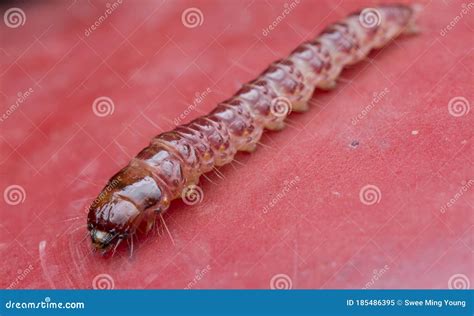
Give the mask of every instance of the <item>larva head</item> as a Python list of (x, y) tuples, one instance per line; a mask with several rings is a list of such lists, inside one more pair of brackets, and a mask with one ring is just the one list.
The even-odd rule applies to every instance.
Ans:
[(92, 243), (95, 249), (106, 252), (122, 240), (128, 238), (135, 233), (137, 229), (144, 220), (150, 221), (150, 213), (153, 213), (153, 209), (158, 208), (162, 198), (161, 190), (153, 179), (147, 176), (138, 177), (137, 172), (129, 165), (112, 178), (91, 206), (88, 215), (88, 228)]
[(105, 203), (95, 203), (90, 207), (88, 217), (88, 228), (92, 243), (95, 249), (105, 251), (109, 250), (114, 245), (121, 240), (127, 237), (134, 232), (132, 230), (133, 224), (140, 216), (140, 212), (133, 203), (124, 199), (119, 196), (114, 196), (109, 200), (103, 202)]

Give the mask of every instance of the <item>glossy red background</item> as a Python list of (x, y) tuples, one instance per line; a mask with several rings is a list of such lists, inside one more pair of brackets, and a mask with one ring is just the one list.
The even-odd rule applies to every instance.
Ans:
[[(195, 93), (210, 88), (212, 92), (185, 120), (204, 114), (275, 60), (285, 56), (302, 41), (316, 35), (324, 26), (363, 6), (376, 4), (369, 1), (303, 1), (266, 37), (261, 32), (285, 9), (283, 1), (125, 1), (88, 37), (84, 32), (105, 10), (106, 2), (70, 1), (39, 5), (10, 3), (2, 9), (2, 15), (9, 6), (18, 6), (26, 13), (25, 25), (14, 29), (1, 25), (1, 115), (15, 102), (18, 93), (32, 88), (34, 92), (0, 127), (0, 188), (3, 193), (9, 185), (19, 185), (25, 189), (25, 201), (13, 206), (1, 199), (0, 251), (3, 263), (0, 272), (0, 287), (8, 287), (29, 264), (34, 269), (14, 286), (18, 288), (90, 288), (97, 274), (110, 274), (116, 288), (185, 288), (202, 268), (209, 270), (193, 288), (269, 288), (273, 275), (287, 274), (294, 288), (361, 288), (372, 279), (374, 270), (389, 269), (374, 283), (373, 288), (447, 288), (450, 277), (462, 273), (473, 283), (473, 187), (469, 187), (444, 213), (439, 210), (474, 177), (472, 147), (473, 112), (456, 118), (448, 113), (448, 102), (458, 95), (473, 103), (473, 10), (443, 36), (439, 33), (462, 9), (462, 1), (426, 1), (419, 22), (422, 33), (415, 37), (404, 37), (341, 74), (344, 79), (333, 92), (316, 92), (309, 113), (292, 115), (289, 127), (280, 133), (266, 133), (256, 154), (238, 154), (239, 163), (221, 169), (224, 179), (210, 173), (211, 182), (203, 180), (204, 202), (190, 207), (178, 200), (164, 217), (175, 244), (164, 230), (136, 243), (132, 259), (125, 250), (108, 260), (91, 254), (85, 230), (86, 208), (109, 178), (157, 134), (172, 128), (174, 120), (192, 103)], [(108, 96), (114, 101), (114, 114), (102, 118), (93, 114), (92, 103), (99, 96)], [(181, 12), (190, 7), (197, 7), (203, 12), (203, 25), (187, 29), (181, 21)], [(358, 199), (361, 188), (370, 183), (380, 188), (381, 202), (367, 207)], [(351, 121), (371, 102), (374, 93), (387, 88), (390, 92), (355, 125)], [(267, 213), (263, 210), (291, 179), (301, 179)]]

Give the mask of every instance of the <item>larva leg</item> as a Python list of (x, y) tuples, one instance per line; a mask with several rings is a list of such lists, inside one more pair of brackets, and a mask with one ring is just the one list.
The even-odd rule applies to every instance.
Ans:
[(313, 89), (310, 85), (302, 92), (302, 96), (299, 100), (291, 101), (292, 107), (292, 111), (297, 112), (305, 112), (309, 110), (309, 101), (311, 98), (314, 92), (314, 87)]
[(145, 233), (147, 233), (151, 231), (155, 226), (155, 220), (157, 219), (154, 219), (150, 220), (146, 222), (146, 226)]
[(329, 81), (325, 81), (318, 84), (317, 87), (322, 90), (326, 90), (327, 91), (332, 90), (336, 88), (337, 84), (336, 80), (331, 80)]
[(265, 128), (272, 131), (279, 131), (284, 129), (285, 127), (285, 123), (282, 121), (279, 121), (275, 122), (270, 122), (265, 125)]
[(307, 112), (309, 109), (308, 101), (295, 101), (297, 102), (292, 102), (292, 111), (298, 113)]
[(251, 153), (255, 151), (257, 147), (257, 144), (255, 143), (252, 143), (245, 145), (239, 148), (238, 150), (241, 151)]

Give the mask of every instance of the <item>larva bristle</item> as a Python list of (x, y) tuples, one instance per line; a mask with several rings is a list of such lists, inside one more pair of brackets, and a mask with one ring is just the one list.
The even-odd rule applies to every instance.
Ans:
[(285, 127), (285, 120), (289, 113), (306, 111), (311, 103), (318, 103), (309, 101), (315, 88), (330, 89), (335, 87), (339, 75), (344, 68), (362, 60), (373, 49), (382, 47), (400, 34), (415, 29), (415, 19), (419, 10), (417, 6), (394, 5), (384, 5), (376, 8), (365, 9), (325, 28), (316, 39), (301, 44), (286, 58), (273, 63), (255, 79), (246, 84), (231, 98), (222, 102), (208, 115), (202, 116), (185, 125), (176, 127), (173, 131), (165, 132), (153, 138), (149, 146), (144, 149), (124, 168), (111, 179), (89, 210), (88, 228), (95, 247), (105, 251), (115, 244), (114, 251), (122, 239), (128, 239), (133, 254), (133, 236), (142, 221), (151, 223), (154, 213), (162, 214), (169, 206), (171, 201), (181, 196), (184, 188), (198, 183), (201, 175), (213, 183), (205, 174), (213, 170), (224, 182), (224, 175), (215, 168), (230, 163), (238, 151), (254, 151), (258, 145), (269, 147), (259, 141), (264, 129), (279, 130)]

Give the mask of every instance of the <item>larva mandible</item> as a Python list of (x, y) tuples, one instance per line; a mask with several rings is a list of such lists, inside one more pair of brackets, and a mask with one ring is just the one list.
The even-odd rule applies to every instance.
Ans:
[(415, 32), (416, 7), (396, 4), (367, 9), (350, 15), (342, 21), (331, 25), (321, 32), (315, 40), (302, 43), (287, 58), (274, 62), (256, 79), (246, 84), (231, 98), (220, 103), (210, 114), (200, 117), (185, 125), (178, 126), (174, 130), (158, 135), (125, 167), (112, 177), (88, 211), (88, 229), (95, 249), (105, 252), (125, 239), (132, 237), (140, 225), (145, 224), (148, 229), (153, 225), (156, 215), (167, 210), (172, 200), (178, 198), (186, 187), (198, 183), (200, 175), (232, 161), (237, 151), (254, 151), (264, 129), (279, 130), (284, 127), (284, 120), (290, 111), (305, 111), (315, 88), (326, 89), (334, 87), (337, 77), (344, 67), (362, 60), (372, 49), (381, 47), (402, 33)]

